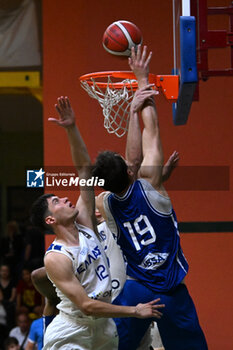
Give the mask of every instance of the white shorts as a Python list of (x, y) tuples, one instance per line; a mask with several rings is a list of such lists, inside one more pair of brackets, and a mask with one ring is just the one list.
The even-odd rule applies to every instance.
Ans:
[(43, 350), (55, 350), (59, 349), (70, 350), (118, 350), (118, 339), (117, 330), (114, 321), (109, 318), (75, 318), (61, 313), (54, 318), (54, 319), (49, 325), (46, 330), (44, 338), (44, 345)]

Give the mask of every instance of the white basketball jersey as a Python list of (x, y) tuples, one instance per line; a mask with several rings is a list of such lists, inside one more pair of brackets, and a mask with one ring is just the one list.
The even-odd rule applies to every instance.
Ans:
[[(77, 278), (89, 297), (93, 299), (97, 299), (106, 302), (111, 303), (111, 277), (106, 256), (103, 249), (94, 232), (87, 227), (77, 224), (77, 227), (79, 231), (79, 246), (67, 246), (56, 242), (56, 239), (48, 249), (45, 254), (46, 255), (52, 252), (66, 255), (72, 262), (73, 270)], [(59, 310), (67, 314), (72, 314), (72, 316), (88, 317), (83, 314), (72, 301), (68, 298), (56, 286), (56, 292), (61, 301), (57, 306)], [(59, 269), (59, 266), (55, 267)]]
[(112, 281), (112, 301), (116, 298), (121, 291), (123, 287), (126, 280), (126, 264), (124, 260), (122, 252), (120, 248), (117, 244), (111, 232), (106, 223), (107, 222), (102, 222), (97, 226), (100, 237), (101, 243), (104, 249), (109, 261), (111, 277)]

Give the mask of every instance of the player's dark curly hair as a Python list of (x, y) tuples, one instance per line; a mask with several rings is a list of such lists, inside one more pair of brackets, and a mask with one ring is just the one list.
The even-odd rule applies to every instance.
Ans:
[(123, 158), (118, 153), (110, 151), (104, 151), (99, 154), (93, 167), (92, 173), (94, 177), (97, 177), (104, 180), (104, 184), (103, 188), (108, 191), (115, 193), (120, 193), (126, 189), (130, 182), (127, 170), (127, 165)]
[(48, 207), (48, 203), (47, 199), (52, 197), (55, 195), (53, 194), (45, 194), (41, 196), (33, 203), (31, 210), (30, 217), (30, 219), (31, 223), (36, 227), (37, 227), (43, 230), (48, 228), (47, 224), (45, 222), (45, 217), (50, 214), (49, 213)]

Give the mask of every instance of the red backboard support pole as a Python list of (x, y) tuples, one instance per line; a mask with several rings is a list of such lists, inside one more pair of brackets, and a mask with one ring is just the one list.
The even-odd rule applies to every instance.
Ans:
[[(207, 0), (192, 0), (191, 7), (191, 11), (192, 15), (196, 17), (197, 21), (197, 65), (199, 73), (199, 77), (203, 80), (207, 80), (210, 76), (233, 76), (233, 6), (232, 1), (229, 6), (225, 7), (207, 7)], [(230, 46), (230, 67), (226, 69), (210, 70), (208, 64), (208, 49), (226, 48)], [(229, 30), (208, 30), (208, 15), (229, 15)]]

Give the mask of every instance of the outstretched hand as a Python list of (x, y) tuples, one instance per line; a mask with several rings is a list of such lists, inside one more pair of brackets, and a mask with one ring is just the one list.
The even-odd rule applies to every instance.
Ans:
[(165, 307), (165, 305), (163, 304), (157, 304), (160, 300), (159, 298), (145, 304), (141, 304), (141, 303), (136, 305), (136, 317), (139, 318), (154, 318), (152, 317), (159, 319), (161, 318), (163, 314), (159, 311), (157, 310)]
[(151, 90), (151, 88), (155, 85), (151, 84), (148, 84), (142, 88), (137, 90), (131, 103), (131, 107), (130, 107), (132, 112), (135, 113), (142, 109), (142, 107), (146, 100), (151, 98), (156, 95), (160, 93), (159, 92), (155, 90)]
[(169, 158), (166, 164), (165, 165), (173, 168), (177, 166), (178, 164), (179, 158), (180, 160), (179, 153), (176, 151), (174, 151)]
[(66, 128), (75, 125), (75, 115), (70, 103), (69, 99), (70, 98), (61, 96), (57, 100), (57, 104), (55, 104), (55, 107), (58, 113), (59, 117), (59, 119), (53, 118), (49, 118), (48, 120), (55, 123), (60, 126)]
[(179, 154), (177, 151), (174, 151), (171, 155), (166, 163), (163, 168), (162, 175), (162, 180), (163, 182), (167, 180), (171, 175), (173, 171), (178, 165), (179, 159), (180, 159)]
[(131, 52), (131, 57), (128, 58), (129, 65), (131, 69), (134, 73), (139, 83), (145, 80), (148, 84), (149, 66), (149, 64), (152, 56), (152, 52), (151, 51), (147, 57), (147, 46), (143, 46), (143, 51), (141, 45), (138, 45), (137, 50), (136, 52), (134, 47), (132, 47)]

